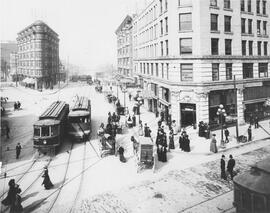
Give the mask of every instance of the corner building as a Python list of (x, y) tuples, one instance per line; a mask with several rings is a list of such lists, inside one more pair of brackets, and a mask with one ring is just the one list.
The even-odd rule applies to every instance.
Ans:
[(35, 84), (35, 88), (49, 88), (53, 87), (56, 83), (56, 79), (59, 72), (59, 41), (58, 34), (51, 29), (48, 25), (41, 21), (36, 21), (36, 22), (22, 30), (18, 34), (17, 42), (18, 46), (18, 74), (30, 78), (34, 79)]
[(269, 107), (265, 106), (265, 102), (270, 97), (269, 58), (270, 5), (269, 0), (243, 0), (239, 1), (231, 0), (153, 0), (133, 21), (134, 70), (143, 90), (149, 90), (151, 95), (147, 99), (149, 110), (155, 112), (163, 111), (167, 120), (176, 120), (180, 126), (197, 125), (201, 121), (207, 122), (213, 127), (218, 126), (220, 121), (216, 113), (219, 105), (223, 104), (227, 114), (226, 123), (235, 122), (236, 111), (234, 83), (234, 75), (236, 80), (238, 121), (240, 124), (249, 121), (256, 114), (261, 118), (270, 117)]

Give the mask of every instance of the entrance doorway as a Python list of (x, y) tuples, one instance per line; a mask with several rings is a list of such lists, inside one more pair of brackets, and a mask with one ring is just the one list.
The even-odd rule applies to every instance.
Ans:
[(181, 126), (184, 127), (188, 126), (193, 125), (196, 123), (196, 104), (186, 104), (180, 103), (180, 107), (181, 121)]

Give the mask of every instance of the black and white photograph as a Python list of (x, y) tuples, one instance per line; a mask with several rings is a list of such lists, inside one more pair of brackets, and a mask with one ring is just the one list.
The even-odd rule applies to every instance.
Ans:
[(270, 213), (270, 0), (52, 0), (0, 0), (0, 37), (1, 77), (0, 86), (1, 108), (0, 172), (0, 213)]

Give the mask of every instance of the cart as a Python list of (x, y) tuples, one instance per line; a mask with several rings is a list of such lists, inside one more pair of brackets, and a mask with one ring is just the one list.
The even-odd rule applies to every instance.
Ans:
[(139, 148), (137, 154), (136, 153), (137, 167), (137, 172), (139, 172), (143, 169), (150, 169), (154, 170), (155, 165), (154, 148), (154, 144), (152, 139), (153, 138), (140, 136), (138, 140), (139, 144)]
[(100, 141), (100, 155), (102, 158), (108, 155), (112, 155), (115, 154), (115, 138), (108, 134), (103, 134), (105, 135), (101, 136)]

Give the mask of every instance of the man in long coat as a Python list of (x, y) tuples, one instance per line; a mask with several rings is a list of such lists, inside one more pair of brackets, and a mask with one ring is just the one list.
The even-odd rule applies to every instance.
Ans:
[(228, 171), (230, 175), (232, 180), (233, 180), (233, 171), (235, 164), (235, 160), (234, 160), (232, 155), (230, 155), (229, 158), (230, 158), (227, 165), (227, 171)]
[(221, 162), (220, 160), (221, 172), (221, 178), (225, 180), (228, 178), (226, 178), (225, 165), (225, 155), (222, 155)]

